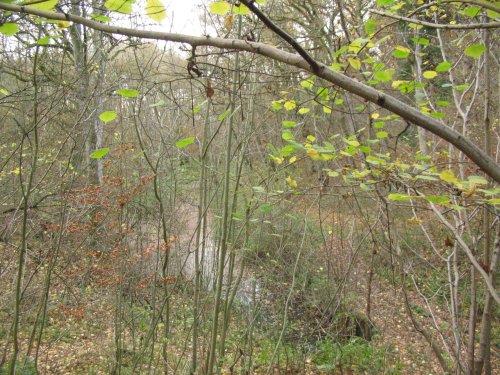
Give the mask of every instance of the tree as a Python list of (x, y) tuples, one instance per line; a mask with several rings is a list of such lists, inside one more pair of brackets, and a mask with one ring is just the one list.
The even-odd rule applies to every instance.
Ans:
[[(191, 352), (190, 371), (221, 372), (224, 367), (234, 368), (244, 354), (235, 352), (233, 365), (228, 366), (227, 344), (234, 301), (246, 272), (271, 265), (268, 291), (285, 302), (266, 311), (280, 317), (269, 360), (269, 372), (280, 359), (281, 351), (294, 329), (291, 323), (305, 320), (300, 313), (318, 322), (311, 335), (338, 324), (339, 331), (371, 338), (372, 282), (379, 268), (390, 268), (390, 281), (402, 289), (401, 299), (414, 326), (430, 346), (444, 371), (488, 371), (492, 307), (499, 299), (494, 286), (499, 254), (491, 230), (498, 191), (467, 164), (464, 154), (495, 182), (500, 182), (500, 168), (487, 141), (483, 151), (469, 122), (476, 121), (474, 107), (480, 95), (483, 70), (493, 46), (480, 30), (496, 29), (496, 6), (489, 3), (464, 1), (465, 7), (424, 4), (415, 8), (409, 1), (380, 0), (369, 18), (370, 1), (334, 1), (321, 10), (299, 1), (275, 2), (276, 9), (247, 0), (237, 4), (216, 0), (209, 8), (217, 23), (217, 32), (234, 38), (199, 37), (113, 26), (102, 12), (91, 12), (85, 3), (75, 3), (72, 10), (47, 2), (32, 6), (0, 3), (10, 21), (1, 33), (20, 35), (23, 16), (60, 23), (61, 29), (54, 30), (65, 47), (68, 26), (74, 71), (82, 85), (76, 111), (85, 127), (96, 135), (96, 151), (89, 156), (97, 161), (97, 186), (73, 193), (72, 181), (60, 191), (83, 196), (74, 201), (63, 200), (58, 248), (66, 237), (64, 230), (67, 213), (80, 208), (82, 218), (90, 213), (74, 202), (89, 202), (96, 215), (88, 228), (109, 228), (108, 239), (89, 234), (91, 246), (112, 247), (110, 273), (114, 279), (115, 347), (113, 370), (117, 374), (126, 365), (128, 334), (134, 349), (132, 372), (142, 367), (142, 356), (149, 352), (148, 369), (155, 363), (158, 328), (163, 324), (161, 365), (165, 370), (182, 365), (168, 355), (180, 306), (173, 296), (194, 297), (183, 352)], [(20, 245), (12, 331), (14, 347), (10, 362), (11, 374), (16, 368), (23, 282), (33, 196), (39, 151), (31, 154), (30, 179), (22, 195), (23, 223), (20, 227)], [(141, 245), (126, 238), (135, 230), (145, 231), (148, 226), (156, 228), (156, 267), (147, 278), (130, 265)], [(141, 39), (180, 43), (190, 47), (187, 69), (173, 67), (174, 79), (154, 61), (165, 59), (155, 44), (142, 45)], [(191, 239), (176, 240), (186, 208), (186, 201), (196, 201), (197, 213)], [(104, 35), (130, 38), (121, 57), (106, 60)], [(435, 294), (450, 301), (451, 335), (433, 311)], [(485, 293), (479, 356), (474, 363), (477, 295)], [(429, 295), (423, 259), (437, 272), (437, 279), (450, 290)], [(136, 300), (148, 307), (148, 328), (140, 340), (136, 336)], [(41, 344), (52, 275), (50, 270), (40, 310), (38, 348)], [(347, 292), (366, 293), (365, 315), (348, 303)], [(356, 291), (354, 268), (367, 265), (367, 291)], [(145, 13), (158, 22), (165, 14), (163, 4), (148, 0)], [(386, 18), (402, 22), (403, 38), (389, 40)], [(469, 311), (468, 359), (463, 358), (463, 314)], [(105, 2), (105, 9), (130, 14), (132, 2)], [(445, 48), (461, 30), (466, 30), (459, 39), (468, 45), (464, 52)], [(208, 267), (214, 267), (214, 294), (205, 289), (203, 277)], [(32, 65), (35, 92), (46, 92), (37, 83), (42, 70), (35, 55)], [(82, 49), (94, 50), (97, 66), (85, 65)], [(485, 129), (489, 129), (491, 91), (486, 90)], [(287, 81), (277, 88), (266, 86), (264, 75)], [(418, 125), (420, 154), (413, 149), (412, 125)], [(253, 328), (244, 333), (244, 346), (252, 352)], [(193, 289), (180, 276), (188, 276), (188, 263), (193, 262)], [(471, 303), (459, 296), (463, 284), (471, 287)], [(408, 245), (413, 235), (422, 247), (421, 254)], [(449, 97), (460, 115), (460, 123), (453, 120)], [(174, 252), (185, 245), (195, 260)], [(136, 147), (141, 150), (139, 160), (125, 155)], [(255, 306), (248, 317), (251, 328), (258, 314)], [(306, 159), (318, 176), (301, 169)], [(151, 181), (150, 199), (139, 196)], [(96, 71), (95, 92), (86, 86)], [(139, 278), (146, 291), (139, 293), (133, 281)], [(324, 259), (327, 278), (322, 280), (323, 268), (313, 271)], [(268, 122), (282, 123), (278, 131), (269, 128)], [(471, 267), (470, 279), (463, 276), (463, 266)], [(316, 245), (326, 258), (314, 259)], [(434, 213), (434, 217), (422, 221), (424, 210)], [(252, 143), (266, 163), (253, 156)], [(478, 209), (486, 212), (482, 224), (477, 218)], [(256, 306), (257, 282), (253, 282), (253, 302)], [(252, 372), (251, 354), (243, 366)], [(303, 230), (299, 235), (289, 228), (299, 224)], [(416, 316), (428, 309), (431, 320)], [(109, 226), (99, 218), (108, 211)], [(318, 316), (311, 313), (310, 304), (316, 303)], [(55, 87), (66, 80), (55, 75)], [(120, 82), (117, 87), (106, 87), (105, 82)], [(140, 175), (142, 180), (134, 188), (132, 180)], [(325, 289), (318, 293), (312, 286), (318, 283)], [(303, 209), (302, 220), (291, 215)], [(183, 64), (173, 57), (167, 65)], [(474, 19), (481, 11), (484, 15), (479, 23)], [(453, 146), (442, 147), (441, 139)], [(256, 244), (251, 256), (244, 255)], [(84, 43), (92, 39), (92, 49)], [(171, 112), (159, 110), (167, 105)]]
[[(0, 8), (8, 11), (31, 14), (49, 19), (74, 22), (88, 27), (97, 30), (112, 34), (117, 34), (146, 39), (161, 40), (188, 44), (193, 47), (202, 46), (208, 46), (246, 51), (263, 55), (270, 58), (308, 71), (348, 91), (360, 96), (377, 105), (399, 115), (406, 120), (439, 136), (459, 149), (480, 167), (486, 173), (496, 181), (500, 183), (500, 168), (498, 164), (470, 141), (451, 129), (443, 127), (436, 121), (395, 98), (356, 81), (336, 72), (325, 65), (317, 62), (306, 52), (286, 33), (280, 31), (280, 36), (285, 38), (293, 47), (299, 51), (299, 56), (263, 44), (238, 40), (223, 39), (208, 37), (193, 37), (180, 34), (175, 34), (137, 30), (111, 26), (79, 16), (70, 14), (61, 14), (10, 4), (2, 4)], [(253, 4), (247, 3), (254, 12), (257, 8)], [(266, 21), (268, 26), (272, 25), (271, 21)], [(274, 26), (275, 31), (279, 29)]]

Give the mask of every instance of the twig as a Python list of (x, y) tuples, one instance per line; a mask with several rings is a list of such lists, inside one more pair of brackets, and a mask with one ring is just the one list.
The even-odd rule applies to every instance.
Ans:
[(320, 66), (302, 47), (295, 39), (282, 29), (278, 26), (256, 7), (254, 0), (241, 0), (240, 2), (249, 8), (263, 23), (284, 40), (294, 48), (294, 50), (308, 62), (313, 72), (317, 74), (320, 70)]
[(372, 8), (369, 12), (383, 16), (415, 24), (438, 29), (475, 29), (496, 28), (500, 28), (500, 23), (498, 22), (481, 23), (463, 24), (440, 24), (419, 20), (389, 13), (373, 9)]

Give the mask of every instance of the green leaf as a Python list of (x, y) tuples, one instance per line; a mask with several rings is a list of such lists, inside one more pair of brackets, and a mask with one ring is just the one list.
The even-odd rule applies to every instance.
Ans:
[(425, 38), (418, 38), (416, 37), (411, 39), (414, 43), (419, 44), (425, 46), (429, 45), (430, 42), (429, 39)]
[[(270, 213), (273, 211), (273, 207), (271, 204), (265, 203), (258, 208), (259, 211), (263, 213)], [(253, 188), (255, 189), (254, 190), (259, 193), (265, 193), (265, 189), (259, 186), (257, 186)], [(257, 191), (257, 188), (263, 189), (262, 190)]]
[(488, 182), (484, 177), (480, 176), (469, 176), (468, 179), (471, 183), (473, 183), (477, 185), (484, 185), (488, 184)]
[(54, 37), (50, 36), (46, 36), (37, 40), (37, 44), (40, 45), (48, 45), (50, 44), (52, 39), (54, 39)]
[(432, 158), (430, 157), (432, 156), (419, 154), (415, 156), (415, 159), (418, 161), (422, 161), (427, 162), (431, 160)]
[(388, 134), (388, 133), (384, 131), (380, 131), (376, 133), (376, 137), (380, 139), (387, 138)]
[(137, 97), (140, 93), (139, 91), (132, 89), (121, 89), (116, 91), (117, 94), (125, 98), (133, 98)]
[(272, 101), (272, 106), (273, 110), (280, 110), (284, 107), (281, 105), (281, 101)]
[(193, 108), (192, 112), (196, 114), (197, 113), (202, 109), (205, 103), (207, 103), (207, 100), (205, 100), (205, 101), (199, 104), (195, 107)]
[(388, 197), (388, 199), (395, 201), (407, 201), (413, 198), (412, 196), (404, 194), (389, 194)]
[(233, 13), (237, 15), (246, 15), (250, 14), (250, 10), (244, 4), (240, 3), (239, 5), (234, 5), (233, 9)]
[(377, 0), (377, 4), (381, 6), (386, 6), (386, 7), (391, 5), (396, 1), (394, 0)]
[(371, 191), (374, 189), (368, 185), (364, 183), (361, 183), (359, 187), (362, 189), (360, 190), (367, 191)]
[(375, 165), (386, 165), (386, 161), (380, 158), (376, 157), (372, 155), (368, 155), (366, 158), (366, 162)]
[(167, 17), (166, 10), (164, 4), (160, 1), (162, 0), (146, 0), (146, 6), (145, 11), (147, 16), (153, 20), (159, 23), (164, 19)]
[(471, 45), (465, 49), (465, 55), (466, 55), (473, 58), (478, 58), (486, 51), (486, 47), (482, 44), (473, 44), (475, 45)]
[(442, 62), (436, 66), (436, 71), (439, 72), (448, 72), (452, 65), (448, 61), (444, 61)]
[(117, 118), (117, 113), (114, 111), (105, 111), (99, 115), (99, 118), (106, 124), (112, 121)]
[(435, 177), (427, 175), (418, 175), (414, 177), (421, 180), (431, 181), (435, 181), (439, 180)]
[(19, 26), (15, 23), (8, 22), (3, 24), (0, 27), (0, 33), (6, 36), (11, 36), (15, 35), (18, 31), (19, 30)]
[(308, 89), (312, 89), (314, 85), (314, 82), (311, 78), (300, 82), (300, 85), (304, 88)]
[(437, 119), (441, 119), (445, 117), (446, 116), (445, 113), (441, 112), (432, 112), (431, 111), (430, 116)]
[(436, 105), (443, 107), (448, 107), (450, 104), (450, 102), (446, 101), (436, 101)]
[(298, 111), (298, 114), (302, 114), (300, 115), (308, 113), (310, 110), (310, 108), (304, 107), (302, 109), (301, 107)]
[(94, 152), (90, 154), (90, 158), (95, 159), (101, 159), (106, 155), (109, 153), (110, 149), (108, 148), (103, 148), (101, 149), (95, 150)]
[(500, 203), (500, 198), (492, 198), (494, 199), (490, 199), (486, 200), (486, 202), (494, 205), (499, 205)]
[(322, 98), (323, 97), (327, 96), (329, 94), (329, 90), (327, 88), (323, 87), (319, 87), (316, 93), (317, 96)]
[(498, 18), (500, 18), (500, 13), (496, 12), (493, 10), (487, 9), (489, 10), (486, 10), (487, 15), (488, 17), (493, 19)]
[(344, 142), (349, 145), (355, 147), (359, 147), (360, 145), (360, 143), (353, 137), (349, 137), (349, 139), (343, 139)]
[(443, 203), (449, 203), (449, 197), (445, 196), (424, 196), (422, 198), (429, 202), (434, 203), (440, 204)]
[(382, 82), (387, 82), (391, 80), (394, 72), (392, 69), (387, 69), (389, 70), (375, 72), (374, 74), (374, 78), (379, 81)]
[(195, 137), (189, 137), (178, 141), (175, 143), (176, 147), (180, 148), (184, 148), (193, 143), (195, 139)]
[(335, 171), (328, 171), (328, 176), (333, 177), (338, 177), (340, 175), (339, 172)]
[(466, 90), (469, 86), (468, 82), (467, 84), (466, 82), (465, 84), (454, 86), (454, 89), (458, 91), (462, 91)]
[(210, 4), (209, 9), (211, 13), (219, 15), (223, 15), (227, 14), (230, 10), (231, 9), (231, 5), (226, 1), (217, 1)]
[(219, 114), (218, 120), (221, 122), (228, 116), (230, 112), (230, 108), (228, 108), (225, 112), (220, 115)]
[(137, 0), (107, 0), (104, 5), (108, 10), (125, 14), (129, 14), (132, 13), (132, 6), (135, 2)]
[(408, 57), (411, 51), (407, 48), (402, 46), (396, 46), (395, 49), (392, 54), (395, 58), (402, 59), (404, 59)]
[(464, 9), (463, 14), (469, 17), (475, 17), (479, 15), (481, 10), (481, 7), (477, 6), (469, 6)]
[(112, 20), (111, 18), (100, 14), (93, 14), (91, 17), (96, 20), (102, 22), (108, 22)]
[(377, 23), (373, 19), (369, 19), (365, 22), (364, 27), (364, 29), (366, 33), (366, 34), (370, 35), (375, 33), (377, 28)]
[(392, 56), (398, 59), (405, 59), (409, 56), (410, 52), (406, 52), (398, 50), (394, 50), (392, 53)]
[(292, 133), (288, 130), (284, 131), (283, 131), (282, 135), (282, 139), (286, 141), (289, 141), (294, 140), (294, 137)]
[(22, 5), (25, 5), (35, 9), (49, 11), (54, 9), (54, 8), (57, 4), (58, 0), (48, 0), (44, 1), (34, 0), (32, 1), (27, 1), (22, 3)]
[(282, 125), (285, 127), (292, 128), (296, 126), (297, 126), (297, 122), (293, 121), (282, 121)]

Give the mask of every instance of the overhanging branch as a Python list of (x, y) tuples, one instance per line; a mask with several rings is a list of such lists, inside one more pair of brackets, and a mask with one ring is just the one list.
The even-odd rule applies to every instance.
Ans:
[(372, 8), (369, 12), (386, 17), (414, 24), (425, 26), (430, 28), (441, 29), (479, 29), (500, 28), (500, 23), (498, 22), (475, 23), (469, 24), (442, 24), (429, 22), (407, 17), (381, 11)]
[(320, 67), (317, 61), (314, 60), (302, 47), (297, 41), (267, 17), (255, 4), (255, 0), (240, 0), (246, 6), (269, 28), (294, 48), (299, 54), (301, 56), (308, 62), (312, 70), (316, 75), (319, 71)]
[(465, 154), (489, 176), (498, 183), (500, 183), (500, 166), (490, 157), (470, 140), (451, 128), (444, 126), (436, 120), (422, 113), (416, 109), (391, 96), (333, 70), (324, 64), (317, 62), (319, 68), (316, 73), (312, 66), (300, 55), (287, 52), (263, 43), (250, 42), (244, 40), (215, 38), (208, 36), (201, 37), (171, 33), (133, 29), (109, 25), (79, 16), (45, 11), (22, 6), (5, 3), (0, 3), (0, 9), (13, 12), (33, 15), (48, 19), (74, 22), (102, 32), (152, 40), (160, 40), (188, 44), (192, 46), (210, 46), (218, 48), (238, 50), (258, 54), (314, 74), (346, 90), (380, 106), (400, 116), (404, 119), (418, 126), (427, 130), (450, 143)]
[(500, 7), (495, 4), (494, 3), (482, 0), (442, 0), (439, 2), (444, 3), (460, 3), (477, 5), (483, 8), (491, 10), (495, 12), (500, 13)]

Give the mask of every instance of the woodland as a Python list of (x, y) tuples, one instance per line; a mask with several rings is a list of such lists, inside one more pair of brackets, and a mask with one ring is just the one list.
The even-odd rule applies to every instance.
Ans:
[(500, 372), (500, 298), (496, 285), (500, 256), (500, 105), (500, 1), (474, 0), (200, 0), (189, 21), (204, 33), (169, 32), (174, 13), (161, 0), (0, 0), (0, 374), (492, 374)]

